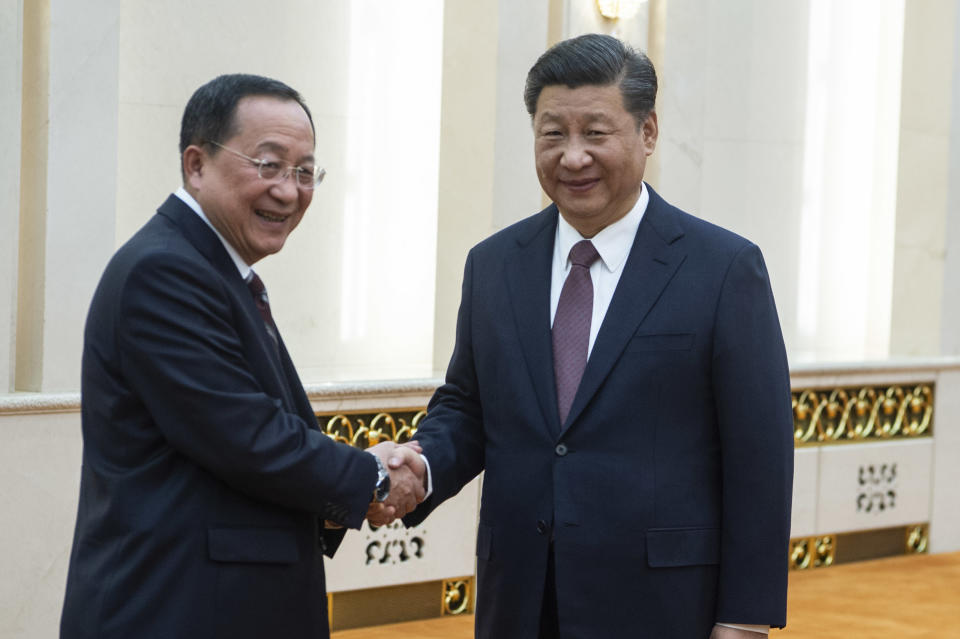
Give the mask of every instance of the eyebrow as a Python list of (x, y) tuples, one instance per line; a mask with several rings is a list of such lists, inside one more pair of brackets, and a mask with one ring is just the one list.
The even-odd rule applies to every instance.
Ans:
[[(613, 120), (607, 115), (601, 112), (595, 112), (591, 113), (587, 113), (582, 120), (588, 123), (593, 123), (599, 121), (612, 124)], [(540, 116), (540, 121), (560, 121), (564, 119), (559, 114), (549, 111), (544, 111)]]
[[(257, 145), (256, 150), (259, 151), (271, 151), (283, 155), (290, 151), (288, 147), (273, 141), (264, 141)], [(302, 157), (297, 162), (300, 163), (307, 161), (311, 162), (315, 161), (314, 155), (311, 153)]]

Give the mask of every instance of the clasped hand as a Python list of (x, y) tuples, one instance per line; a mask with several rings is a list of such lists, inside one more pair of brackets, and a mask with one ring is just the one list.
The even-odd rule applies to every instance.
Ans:
[(420, 455), (421, 449), (415, 440), (403, 445), (399, 445), (391, 441), (385, 441), (366, 450), (378, 456), (390, 475), (390, 488), (388, 497), (383, 503), (371, 502), (367, 512), (367, 518), (371, 525), (376, 526), (386, 525), (414, 510), (419, 503), (423, 501), (426, 491), (426, 466)]

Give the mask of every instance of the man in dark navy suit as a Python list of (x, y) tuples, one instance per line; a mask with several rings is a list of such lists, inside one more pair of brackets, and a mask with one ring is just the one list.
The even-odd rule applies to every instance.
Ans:
[(771, 289), (760, 250), (751, 242), (672, 207), (642, 181), (646, 160), (657, 142), (656, 75), (648, 58), (609, 36), (587, 35), (559, 43), (543, 55), (529, 72), (524, 99), (533, 124), (537, 174), (553, 205), (479, 243), (467, 256), (454, 351), (444, 384), (436, 393), (417, 435), (430, 468), (433, 492), (405, 521), (413, 525), (484, 470), (477, 542), (478, 588), (476, 630), (481, 639), (602, 638), (696, 639), (761, 636), (785, 623), (787, 564), (793, 458), (789, 371)]
[(112, 258), (94, 295), (86, 325), (82, 372), (82, 422), (84, 445), (79, 507), (61, 626), (62, 638), (315, 638), (329, 636), (322, 553), (332, 554), (347, 527), (358, 528), (368, 513), (376, 517), (406, 514), (423, 495), (422, 460), (410, 449), (387, 444), (365, 452), (334, 442), (321, 432), (271, 314), (264, 286), (250, 265), (279, 250), (302, 217), (324, 173), (314, 161), (314, 129), (310, 112), (297, 92), (276, 80), (250, 75), (220, 76), (197, 90), (184, 111), (180, 139), (183, 185)]

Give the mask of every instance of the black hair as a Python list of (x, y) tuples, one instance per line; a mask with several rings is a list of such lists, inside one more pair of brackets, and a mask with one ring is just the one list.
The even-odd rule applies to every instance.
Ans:
[(657, 76), (652, 63), (644, 53), (636, 50), (614, 37), (600, 34), (587, 34), (559, 42), (542, 54), (528, 73), (524, 92), (524, 101), (528, 112), (533, 118), (540, 94), (545, 87), (553, 85), (564, 85), (572, 89), (588, 85), (606, 86), (616, 84), (620, 87), (624, 108), (633, 115), (639, 128), (654, 108), (657, 90)]
[[(181, 122), (180, 139), (181, 169), (182, 171), (182, 155), (188, 146), (223, 142), (236, 134), (236, 108), (241, 99), (250, 96), (267, 96), (297, 102), (305, 111), (315, 136), (315, 130), (311, 112), (301, 96), (297, 91), (280, 81), (261, 76), (249, 74), (231, 74), (219, 76), (198, 88), (193, 94), (186, 105)], [(219, 149), (212, 147), (211, 152), (216, 153)]]

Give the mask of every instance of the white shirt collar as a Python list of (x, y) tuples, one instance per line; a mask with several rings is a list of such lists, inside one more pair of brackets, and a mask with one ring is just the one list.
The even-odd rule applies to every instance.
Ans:
[[(601, 230), (591, 240), (599, 255), (603, 265), (610, 272), (616, 272), (625, 261), (632, 247), (638, 228), (649, 202), (649, 195), (647, 187), (642, 183), (640, 196), (634, 206), (624, 217)], [(558, 228), (556, 242), (563, 260), (568, 266), (570, 249), (584, 237), (560, 215), (558, 215)]]
[(252, 273), (252, 269), (240, 256), (236, 250), (219, 232), (211, 223), (196, 200), (181, 185), (174, 194), (192, 209), (214, 232), (221, 242), (236, 266), (240, 274), (244, 281), (248, 280)]

